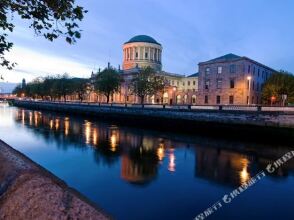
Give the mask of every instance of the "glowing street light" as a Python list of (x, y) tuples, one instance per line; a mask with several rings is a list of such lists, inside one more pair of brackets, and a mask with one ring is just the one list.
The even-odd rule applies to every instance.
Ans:
[(250, 105), (250, 97), (251, 83), (251, 78), (253, 77), (249, 76), (247, 77), (248, 83), (248, 103), (246, 104)]

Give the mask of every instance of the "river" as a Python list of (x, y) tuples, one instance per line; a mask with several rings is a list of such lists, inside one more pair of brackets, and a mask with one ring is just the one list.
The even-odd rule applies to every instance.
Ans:
[[(102, 122), (91, 118), (28, 110), (12, 107), (0, 102), (0, 138), (10, 145), (47, 169), (63, 180), (69, 185), (82, 193), (116, 219), (130, 220), (183, 219), (192, 219), (236, 188), (248, 180), (278, 158), (294, 148), (287, 146), (273, 145), (224, 139), (217, 139), (205, 137), (149, 130), (124, 126), (113, 123)], [(267, 176), (235, 198), (231, 203), (226, 204), (207, 219), (286, 219), (292, 220), (294, 215), (294, 158), (279, 168), (276, 172)]]

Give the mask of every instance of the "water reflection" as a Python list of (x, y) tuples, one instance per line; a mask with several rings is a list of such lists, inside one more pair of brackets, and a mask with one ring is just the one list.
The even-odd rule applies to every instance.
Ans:
[[(208, 141), (201, 139), (190, 139), (185, 138), (176, 140), (170, 137), (160, 137), (151, 135), (145, 132), (115, 126), (102, 123), (57, 115), (19, 109), (16, 113), (15, 120), (21, 125), (25, 125), (38, 135), (42, 135), (45, 140), (50, 141), (55, 140), (61, 148), (65, 150), (70, 147), (76, 147), (81, 148), (92, 147), (95, 160), (97, 164), (103, 163), (108, 166), (112, 166), (115, 164), (120, 164), (121, 176), (123, 180), (133, 184), (146, 184), (151, 182), (158, 177), (159, 167), (162, 167), (166, 172), (170, 173), (177, 172), (180, 158), (176, 151), (184, 148), (192, 151), (192, 155), (195, 155), (195, 163), (194, 176), (197, 178), (203, 178), (212, 182), (232, 186), (237, 186), (247, 181), (260, 170), (265, 168), (266, 165), (285, 153), (288, 149), (276, 147), (252, 147), (242, 143), (227, 143)], [(292, 160), (280, 168), (278, 172), (274, 173), (274, 177), (284, 177), (294, 170), (294, 161)]]

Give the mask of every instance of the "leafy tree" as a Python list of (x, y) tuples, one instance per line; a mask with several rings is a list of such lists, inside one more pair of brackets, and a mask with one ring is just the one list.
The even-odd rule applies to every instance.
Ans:
[(90, 89), (89, 86), (88, 79), (78, 78), (74, 78), (70, 80), (72, 81), (71, 82), (72, 92), (78, 95), (80, 101), (82, 102), (84, 100), (85, 96), (86, 95), (88, 90)]
[(269, 103), (271, 99), (271, 97), (275, 97), (277, 102), (282, 103), (282, 95), (287, 95), (287, 99), (285, 104), (290, 103), (294, 103), (294, 75), (288, 72), (282, 71), (281, 71), (271, 75), (267, 81), (265, 83), (262, 90), (262, 96), (263, 100), (265, 103)]
[(146, 96), (149, 95), (156, 95), (156, 94), (164, 89), (164, 79), (162, 76), (156, 75), (153, 69), (149, 67), (148, 67), (141, 69), (139, 73), (136, 75), (132, 81), (131, 85), (131, 89), (133, 93), (139, 97), (141, 101), (141, 104), (143, 104)]
[(71, 80), (69, 78), (68, 74), (64, 74), (62, 75), (57, 75), (54, 82), (53, 87), (54, 94), (55, 94), (60, 100), (62, 96), (63, 98), (63, 99), (66, 103), (66, 96), (72, 94)]
[(102, 71), (102, 72), (97, 74), (94, 85), (96, 91), (106, 96), (107, 100), (107, 103), (109, 103), (110, 96), (112, 96), (114, 92), (119, 92), (121, 81), (122, 83), (122, 79), (118, 72), (113, 68), (107, 68)]
[(8, 34), (9, 32), (13, 32), (15, 26), (13, 23), (13, 15), (18, 15), (20, 18), (29, 22), (29, 27), (33, 29), (36, 35), (43, 36), (51, 42), (61, 36), (65, 38), (67, 42), (71, 44), (81, 37), (81, 31), (77, 23), (77, 22), (82, 20), (87, 12), (83, 7), (76, 5), (75, 0), (0, 0), (0, 29), (2, 30), (0, 34), (0, 65), (12, 69), (15, 64), (5, 59), (4, 54), (12, 49), (13, 43), (7, 40)]

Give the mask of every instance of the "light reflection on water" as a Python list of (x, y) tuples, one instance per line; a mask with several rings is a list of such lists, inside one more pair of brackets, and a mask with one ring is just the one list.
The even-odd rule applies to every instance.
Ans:
[[(203, 138), (154, 132), (145, 130), (119, 126), (71, 116), (12, 108), (0, 107), (0, 138), (41, 164), (100, 205), (115, 217), (119, 219), (191, 219), (224, 195), (241, 184), (247, 181), (269, 163), (291, 149), (279, 146), (262, 146), (254, 144), (240, 143)], [(264, 180), (265, 187), (261, 184), (253, 189), (248, 190), (247, 195), (235, 202), (235, 208), (224, 213), (220, 212), (214, 219), (233, 219), (236, 214), (244, 213), (239, 219), (248, 219), (248, 209), (250, 205), (248, 197), (261, 207), (256, 212), (267, 217), (266, 210), (271, 200), (260, 200), (266, 189), (275, 188), (273, 199), (282, 196), (285, 200), (283, 207), (294, 208), (287, 198), (293, 198), (294, 191), (286, 187), (294, 184), (293, 175), (294, 161), (290, 161), (269, 179)], [(26, 137), (19, 141), (11, 136), (11, 130), (15, 131), (20, 137)], [(277, 216), (288, 217), (282, 210), (276, 210)], [(23, 147), (27, 145), (34, 145), (27, 148)]]

